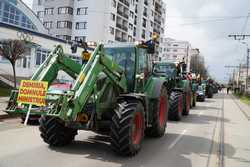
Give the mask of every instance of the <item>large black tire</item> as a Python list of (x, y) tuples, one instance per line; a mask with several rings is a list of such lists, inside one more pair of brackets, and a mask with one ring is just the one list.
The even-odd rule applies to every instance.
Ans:
[(212, 87), (209, 87), (208, 90), (208, 95), (207, 93), (208, 98), (213, 98), (213, 91)]
[(183, 105), (183, 100), (182, 93), (174, 92), (172, 92), (170, 96), (169, 103), (169, 110), (168, 119), (174, 121), (180, 121), (182, 117)]
[(184, 94), (184, 101), (185, 101), (183, 109), (183, 113), (182, 114), (186, 116), (189, 115), (190, 110), (191, 96), (191, 92), (188, 92)]
[(125, 101), (118, 103), (117, 107), (116, 107), (114, 116), (112, 117), (111, 130), (110, 134), (111, 138), (111, 148), (116, 152), (121, 155), (126, 156), (131, 156), (136, 155), (141, 148), (142, 143), (144, 136), (145, 123), (144, 108), (141, 102), (135, 100), (133, 101)]
[(167, 124), (168, 112), (168, 95), (166, 87), (162, 87), (159, 99), (153, 102), (153, 110), (151, 111), (153, 115), (153, 119), (152, 126), (147, 128), (145, 132), (147, 136), (154, 137), (162, 137), (165, 133)]
[(195, 107), (196, 107), (197, 98), (196, 93), (193, 93), (193, 99), (192, 106)]
[(66, 127), (64, 125), (59, 119), (59, 118), (54, 117), (42, 116), (39, 121), (40, 123), (39, 129), (41, 133), (40, 135), (44, 142), (50, 145), (51, 146), (58, 147), (66, 145), (71, 143), (77, 133), (77, 130)]

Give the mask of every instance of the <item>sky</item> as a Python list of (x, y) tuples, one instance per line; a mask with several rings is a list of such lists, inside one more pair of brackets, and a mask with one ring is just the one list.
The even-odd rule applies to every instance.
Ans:
[[(233, 34), (250, 34), (250, 17), (247, 23), (247, 17), (250, 12), (250, 0), (165, 0), (167, 8), (166, 13), (167, 13), (165, 33), (165, 37), (168, 37), (180, 40), (185, 40), (190, 42), (193, 48), (199, 48), (202, 55), (205, 57), (206, 65), (212, 77), (221, 82), (225, 82), (229, 79), (229, 74), (232, 73), (233, 69), (225, 69), (224, 65), (237, 65), (246, 62), (246, 46), (239, 41), (234, 40), (233, 38), (229, 38), (228, 35)], [(30, 6), (32, 5), (32, 0), (22, 0)], [(244, 41), (250, 46), (250, 38)]]

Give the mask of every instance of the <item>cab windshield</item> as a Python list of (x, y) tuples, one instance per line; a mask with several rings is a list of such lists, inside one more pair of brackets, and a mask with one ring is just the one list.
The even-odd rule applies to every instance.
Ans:
[(134, 83), (135, 67), (135, 48), (129, 47), (114, 48), (110, 47), (111, 48), (104, 48), (104, 51), (107, 56), (112, 60), (116, 62), (125, 72), (126, 77), (128, 81), (128, 84), (130, 88), (133, 87)]
[(172, 76), (174, 73), (175, 69), (172, 67), (168, 65), (155, 65), (153, 71), (155, 72), (153, 73), (159, 74), (163, 74), (167, 76)]

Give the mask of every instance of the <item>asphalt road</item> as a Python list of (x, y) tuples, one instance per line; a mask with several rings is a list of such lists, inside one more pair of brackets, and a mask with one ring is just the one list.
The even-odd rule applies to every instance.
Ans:
[(18, 119), (8, 120), (0, 123), (0, 167), (46, 167), (52, 167), (56, 166), (65, 167), (80, 167), (84, 166), (89, 167), (145, 167), (201, 167), (230, 166), (239, 167), (243, 166), (250, 167), (250, 134), (249, 130), (250, 126), (249, 120), (245, 118), (231, 97), (223, 94), (218, 94), (212, 99), (208, 99), (203, 103), (198, 103), (196, 108), (191, 110), (190, 116), (186, 117), (180, 122), (168, 122), (167, 132), (165, 136), (157, 139), (145, 138), (141, 152), (133, 158), (126, 158), (115, 155), (111, 150), (109, 146), (109, 138), (101, 136), (91, 132), (81, 131), (72, 144), (63, 148), (51, 148), (40, 139), (39, 132), (37, 126), (30, 126), (26, 127), (18, 123)]

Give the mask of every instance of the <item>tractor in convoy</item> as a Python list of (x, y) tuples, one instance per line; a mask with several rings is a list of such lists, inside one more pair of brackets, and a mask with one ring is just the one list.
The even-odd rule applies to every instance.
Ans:
[[(109, 135), (111, 139), (111, 148), (116, 152), (124, 156), (132, 156), (138, 153), (142, 145), (144, 134), (153, 137), (160, 137), (164, 135), (168, 116), (169, 92), (167, 80), (152, 74), (152, 65), (151, 56), (154, 52), (154, 39), (146, 42), (138, 44), (132, 43), (123, 43), (99, 44), (90, 52), (87, 46), (83, 52), (84, 63), (80, 64), (72, 60), (64, 54), (62, 46), (57, 46), (54, 50), (32, 76), (31, 80), (36, 81), (46, 81), (50, 86), (56, 78), (59, 71), (63, 71), (70, 75), (74, 80), (74, 84), (69, 90), (62, 93), (47, 93), (46, 98), (46, 107), (40, 107), (31, 104), (30, 112), (41, 115), (39, 128), (43, 141), (51, 146), (59, 147), (64, 146), (72, 142), (77, 134), (78, 130), (89, 130), (100, 134)], [(18, 91), (14, 90), (11, 94), (8, 106), (5, 112), (12, 113), (26, 114), (29, 109), (29, 104), (21, 104), (17, 102)], [(176, 100), (184, 98), (185, 106), (182, 113), (187, 115), (189, 111), (190, 96), (190, 92), (176, 87), (170, 98)], [(186, 81), (179, 85), (188, 89)], [(74, 46), (71, 50), (76, 50)]]
[(165, 79), (167, 84), (167, 90), (169, 94), (169, 111), (168, 116), (169, 120), (180, 121), (182, 117), (182, 115), (188, 115), (190, 110), (191, 102), (192, 91), (191, 82), (189, 78), (187, 77), (186, 68), (186, 64), (182, 62), (177, 65), (173, 62), (154, 62), (153, 69), (153, 75), (157, 76)]
[(207, 98), (213, 98), (214, 91), (213, 86), (213, 80), (211, 79), (206, 79), (208, 80), (203, 80), (202, 82), (202, 86), (205, 88), (205, 93)]

